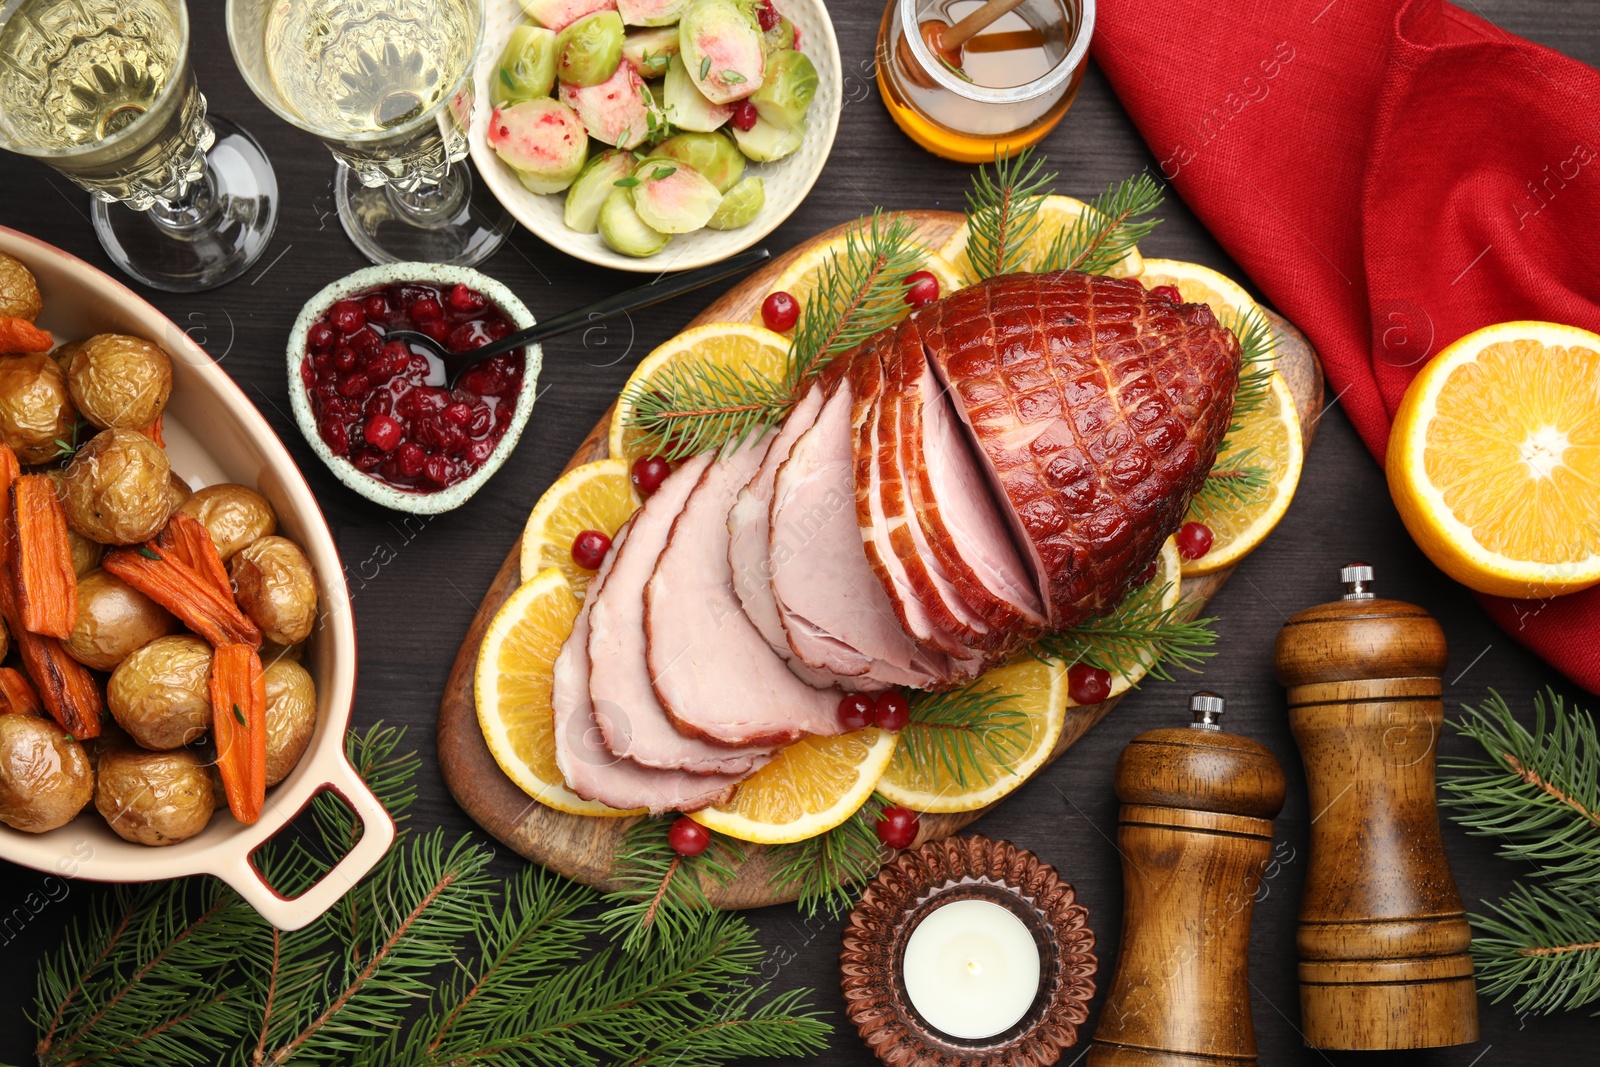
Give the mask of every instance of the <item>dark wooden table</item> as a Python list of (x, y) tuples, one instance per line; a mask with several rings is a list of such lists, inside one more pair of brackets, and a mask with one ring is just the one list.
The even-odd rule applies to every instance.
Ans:
[[(1599, 1027), (1584, 1014), (1522, 1019), (1507, 1005), (1482, 1004), (1483, 1040), (1474, 1046), (1405, 1056), (1324, 1054), (1304, 1049), (1297, 1030), (1294, 930), (1306, 855), (1308, 815), (1303, 777), (1270, 663), (1274, 637), (1286, 615), (1335, 595), (1335, 567), (1358, 556), (1375, 564), (1382, 593), (1423, 604), (1442, 621), (1453, 649), (1445, 697), (1450, 708), (1482, 700), (1492, 686), (1524, 710), (1535, 690), (1560, 678), (1493, 627), (1468, 595), (1434, 569), (1405, 536), (1378, 469), (1336, 406), (1327, 411), (1295, 503), (1275, 533), (1241, 568), (1210, 609), (1219, 617), (1217, 654), (1201, 678), (1146, 684), (1066, 755), (975, 827), (1035, 851), (1078, 887), (1099, 939), (1103, 988), (1115, 959), (1122, 910), (1111, 771), (1121, 748), (1139, 731), (1185, 721), (1186, 694), (1202, 685), (1228, 697), (1230, 728), (1269, 744), (1289, 770), (1289, 798), (1276, 827), (1283, 862), (1255, 914), (1251, 962), (1255, 1021), (1263, 1064), (1366, 1063), (1482, 1065), (1593, 1063)], [(617, 392), (633, 365), (714, 298), (714, 290), (548, 346), (537, 408), (518, 451), (480, 496), (454, 514), (409, 524), (344, 489), (313, 456), (288, 415), (282, 348), (296, 312), (317, 287), (366, 263), (345, 238), (333, 213), (330, 158), (318, 142), (267, 113), (234, 71), (217, 4), (195, 4), (194, 62), (212, 109), (245, 125), (267, 147), (276, 168), (284, 203), (271, 249), (248, 278), (201, 296), (146, 295), (208, 348), (251, 396), (301, 464), (339, 540), (357, 615), (362, 667), (354, 720), (402, 722), (425, 759), (413, 826), (459, 833), (475, 829), (446, 792), (432, 757), (434, 716), (449, 666), (478, 601), (536, 499)], [(878, 207), (959, 209), (971, 169), (926, 156), (897, 131), (878, 101), (871, 57), (880, 6), (864, 0), (831, 5), (845, 62), (846, 104), (830, 164), (807, 202), (768, 241), (774, 251)], [(1091, 68), (1073, 111), (1045, 145), (1065, 192), (1084, 197), (1155, 163), (1097, 69)], [(0, 153), (0, 223), (37, 235), (115, 274), (91, 232), (85, 195), (40, 164)], [(0, 1062), (28, 1062), (34, 1038), (24, 1013), (33, 996), (33, 962), (98, 892), (81, 882), (29, 923), (0, 922), (7, 963), (0, 985)], [(519, 230), (486, 267), (545, 317), (638, 281), (578, 262)], [(791, 906), (751, 913), (779, 987), (812, 986), (817, 1004), (838, 1013), (839, 922), (803, 921)], [(1600, 63), (1600, 28), (1584, 0), (1467, 0), (1467, 6), (1503, 26), (1590, 63)], [(1492, 856), (1490, 844), (1446, 826), (1446, 840), (1460, 888), (1472, 907), (1506, 892), (1519, 871)], [(1145, 253), (1206, 263), (1245, 280), (1180, 201), (1171, 199)], [(43, 874), (0, 864), (0, 921), (41, 885)], [(875, 1062), (839, 1013), (831, 1050), (820, 1062), (863, 1065)], [(507, 875), (524, 861), (505, 853), (496, 868)], [(1443, 752), (1464, 753), (1469, 746), (1449, 735)]]

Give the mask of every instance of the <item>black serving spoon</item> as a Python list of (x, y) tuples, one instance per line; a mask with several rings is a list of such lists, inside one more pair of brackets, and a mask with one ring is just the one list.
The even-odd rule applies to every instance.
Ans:
[(588, 305), (572, 310), (468, 352), (450, 352), (428, 335), (412, 330), (388, 330), (384, 335), (384, 342), (396, 340), (424, 348), (443, 363), (448, 385), (453, 388), (461, 374), (478, 362), (623, 314), (646, 308), (739, 273), (768, 259), (770, 253), (764, 248), (753, 248), (715, 264), (670, 276), (651, 284), (633, 288)]

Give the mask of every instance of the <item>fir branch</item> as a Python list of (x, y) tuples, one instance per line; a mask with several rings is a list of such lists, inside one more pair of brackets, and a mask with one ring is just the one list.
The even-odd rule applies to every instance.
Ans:
[(1070, 664), (1083, 662), (1117, 676), (1131, 677), (1141, 664), (1151, 675), (1162, 680), (1172, 680), (1169, 665), (1198, 673), (1205, 660), (1215, 653), (1205, 650), (1214, 644), (1213, 618), (1192, 618), (1198, 606), (1185, 598), (1168, 607), (1162, 607), (1169, 584), (1151, 582), (1129, 594), (1115, 612), (1102, 618), (1087, 620), (1070, 629), (1046, 635), (1033, 647), (1036, 655)]
[(966, 195), (969, 233), (966, 252), (974, 276), (981, 280), (1025, 269), (1030, 244), (1042, 223), (1038, 213), (1057, 176), (1054, 172), (1043, 173), (1043, 158), (1035, 158), (1031, 148), (1009, 158), (998, 157), (991, 168), (982, 168), (974, 176), (971, 190)]
[(739, 369), (687, 358), (629, 389), (625, 402), (631, 406), (627, 424), (641, 432), (641, 445), (646, 451), (675, 461), (758, 435), (781, 421), (793, 405), (793, 396), (785, 385)]
[(1531, 888), (1518, 883), (1509, 896), (1491, 905), (1494, 914), (1469, 916), (1474, 927), (1472, 953), (1480, 992), (1496, 1003), (1515, 995), (1515, 1009), (1520, 1013), (1542, 1014), (1585, 1007), (1600, 1000), (1600, 919), (1593, 894), (1577, 895), (1552, 887)]
[(1057, 235), (1048, 252), (1034, 269), (1038, 271), (1073, 270), (1102, 274), (1109, 272), (1163, 220), (1144, 218), (1157, 209), (1163, 201), (1161, 187), (1146, 172), (1109, 186), (1105, 192), (1094, 198), (1068, 229)]
[(721, 1014), (663, 1040), (638, 1057), (624, 1061), (631, 1067), (709, 1067), (740, 1057), (771, 1056), (808, 1057), (825, 1050), (828, 1028), (821, 1013), (809, 1010), (802, 991), (788, 991), (762, 1004), (754, 1003), (767, 991), (765, 986), (757, 986), (729, 1004)]
[(1215, 464), (1190, 505), (1189, 518), (1201, 520), (1216, 513), (1234, 510), (1261, 501), (1273, 485), (1270, 468), (1253, 462), (1258, 450), (1252, 446), (1222, 458)]
[(1239, 418), (1258, 409), (1269, 394), (1276, 361), (1277, 333), (1260, 307), (1252, 307), (1245, 315), (1229, 314), (1223, 316), (1222, 324), (1235, 334), (1240, 343), (1242, 355), (1239, 383), (1236, 389), (1230, 432), (1239, 429)]
[(809, 919), (825, 908), (831, 917), (837, 917), (852, 906), (850, 888), (870, 880), (883, 864), (886, 855), (876, 830), (885, 802), (875, 793), (859, 810), (843, 823), (824, 834), (801, 841), (769, 848), (771, 862), (769, 882), (779, 892), (798, 891), (797, 906)]
[(798, 400), (807, 386), (838, 354), (843, 353), (905, 316), (906, 281), (926, 257), (928, 251), (914, 241), (915, 225), (908, 216), (898, 213), (887, 215), (879, 209), (847, 232), (842, 254), (834, 254), (825, 262), (815, 289), (802, 309), (790, 346), (784, 384), (791, 401)]
[(695, 913), (711, 909), (705, 882), (723, 886), (734, 880), (745, 857), (742, 847), (733, 839), (711, 831), (711, 844), (701, 855), (681, 857), (671, 845), (667, 836), (677, 816), (643, 820), (629, 828), (618, 850), (609, 876), (624, 887), (604, 898), (612, 907), (600, 921), (611, 936), (621, 936), (623, 951), (637, 954), (650, 946), (679, 941), (693, 922)]
[(1498, 838), (1500, 857), (1534, 864), (1540, 887), (1589, 897), (1591, 911), (1600, 895), (1600, 735), (1593, 715), (1581, 709), (1567, 709), (1561, 696), (1550, 689), (1546, 695), (1535, 695), (1532, 730), (1518, 722), (1504, 698), (1493, 691), (1484, 706), (1468, 709), (1456, 728), (1483, 746), (1488, 758), (1442, 760), (1441, 767), (1452, 775), (1442, 785), (1442, 803), (1471, 834)]
[(1013, 698), (978, 679), (954, 691), (918, 693), (912, 700), (910, 721), (901, 734), (895, 758), (905, 760), (914, 771), (926, 777), (938, 776), (940, 767), (964, 791), (973, 780), (982, 785), (992, 784), (988, 767), (1010, 768), (1025, 751), (1030, 737), (1027, 713), (1013, 706)]

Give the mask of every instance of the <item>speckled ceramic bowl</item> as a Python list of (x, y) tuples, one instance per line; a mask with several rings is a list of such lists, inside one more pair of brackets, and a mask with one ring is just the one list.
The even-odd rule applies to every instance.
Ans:
[(461, 283), (479, 291), (506, 314), (518, 331), (531, 327), (536, 322), (531, 312), (505, 285), (471, 268), (424, 262), (402, 262), (364, 268), (326, 286), (306, 302), (294, 325), (287, 346), (287, 367), (292, 410), (302, 434), (322, 461), (346, 486), (382, 506), (409, 513), (431, 515), (454, 510), (473, 496), (495, 473), (516, 446), (533, 408), (542, 361), (541, 347), (536, 344), (525, 349), (525, 370), (513, 417), (498, 445), (479, 469), (463, 481), (434, 492), (414, 492), (394, 487), (361, 471), (346, 458), (336, 455), (321, 438), (302, 376), (302, 365), (307, 357), (307, 330), (337, 301), (376, 287), (418, 281), (446, 287)]

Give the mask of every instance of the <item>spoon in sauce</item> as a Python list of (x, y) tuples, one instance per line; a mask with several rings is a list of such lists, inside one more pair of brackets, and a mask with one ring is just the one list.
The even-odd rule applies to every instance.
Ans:
[[(918, 24), (925, 44), (937, 60), (954, 73), (962, 75), (963, 47), (992, 23), (1021, 5), (1025, 0), (990, 0), (958, 21), (953, 26), (935, 18)], [(911, 58), (906, 43), (902, 38), (900, 60), (902, 68), (913, 81), (925, 88), (934, 88), (934, 83)], [(1015, 33), (1008, 36), (1021, 36)]]
[(634, 288), (567, 312), (468, 352), (450, 352), (428, 334), (410, 330), (394, 329), (384, 335), (384, 341), (399, 341), (425, 349), (443, 363), (448, 387), (452, 389), (462, 374), (472, 366), (487, 359), (621, 315), (652, 306), (744, 271), (765, 261), (771, 255), (766, 248), (753, 248), (712, 265), (670, 276), (654, 283)]

